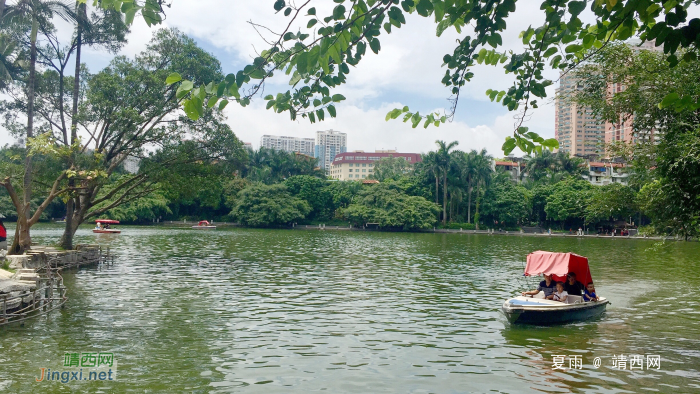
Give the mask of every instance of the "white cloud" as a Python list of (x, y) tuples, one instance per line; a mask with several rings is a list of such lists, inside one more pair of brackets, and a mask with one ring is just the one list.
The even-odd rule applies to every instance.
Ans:
[(493, 125), (481, 125), (471, 126), (461, 122), (455, 122), (444, 124), (437, 128), (431, 126), (427, 131), (421, 126), (415, 129), (411, 128), (410, 123), (404, 123), (399, 120), (385, 121), (386, 113), (394, 108), (404, 106), (400, 103), (387, 103), (378, 108), (364, 109), (351, 104), (338, 105), (338, 117), (334, 119), (327, 119), (323, 122), (311, 124), (306, 118), (291, 122), (287, 114), (276, 114), (270, 110), (264, 110), (264, 103), (260, 102), (244, 108), (233, 106), (226, 109), (229, 119), (229, 123), (238, 137), (245, 142), (251, 142), (257, 148), (260, 144), (260, 139), (263, 134), (282, 135), (301, 137), (315, 137), (315, 131), (331, 129), (348, 133), (348, 150), (356, 150), (373, 151), (379, 149), (396, 149), (402, 152), (424, 153), (435, 149), (435, 140), (460, 141), (459, 149), (466, 150), (486, 148), (491, 154), (500, 155), (500, 148), (506, 135), (513, 130), (505, 126), (506, 123), (499, 120)]
[[(478, 149), (485, 147), (493, 154), (500, 154), (500, 147), (506, 135), (513, 132), (512, 114), (501, 115), (485, 126), (470, 120), (467, 106), (488, 100), (484, 93), (489, 88), (505, 89), (513, 83), (513, 76), (505, 76), (501, 67), (476, 66), (475, 77), (463, 90), (460, 111), (464, 111), (463, 121), (450, 123), (439, 128), (415, 129), (397, 120), (384, 122), (385, 112), (399, 105), (394, 102), (412, 102), (412, 109), (425, 113), (434, 106), (436, 101), (449, 97), (449, 90), (440, 83), (446, 69), (441, 67), (443, 55), (452, 53), (457, 44), (455, 40), (468, 33), (457, 34), (452, 28), (439, 38), (435, 36), (435, 23), (430, 19), (409, 14), (405, 26), (381, 37), (382, 49), (379, 55), (368, 54), (358, 67), (352, 70), (348, 77), (348, 83), (337, 90), (349, 99), (338, 107), (338, 118), (311, 125), (305, 120), (291, 122), (286, 114), (277, 115), (263, 109), (264, 103), (259, 99), (247, 108), (229, 106), (230, 122), (241, 139), (258, 145), (262, 134), (275, 134), (313, 136), (316, 130), (332, 128), (348, 132), (350, 149), (396, 148), (400, 150), (421, 152), (433, 149), (435, 139), (460, 140), (460, 149)], [(290, 20), (281, 13), (275, 14), (272, 7), (274, 0), (241, 1), (211, 0), (183, 1), (177, 0), (167, 10), (167, 18), (161, 27), (174, 27), (215, 49), (214, 55), (241, 63), (247, 63), (255, 56), (255, 52), (267, 46), (248, 22), (252, 21), (279, 31)], [(518, 3), (518, 10), (508, 21), (508, 31), (503, 37), (504, 49), (517, 51), (523, 48), (517, 34), (529, 25), (538, 25), (543, 17), (537, 1), (528, 0)], [(137, 19), (122, 54), (131, 57), (144, 50), (155, 29), (147, 26), (141, 19)], [(547, 136), (553, 136), (553, 106), (549, 105), (537, 111), (528, 123), (531, 129)], [(280, 75), (267, 87), (266, 94), (288, 89), (286, 76)], [(310, 6), (316, 6), (320, 15), (327, 14), (336, 3), (326, 0), (313, 0)], [(99, 63), (104, 64), (111, 54), (89, 50), (89, 54)], [(234, 65), (224, 62), (223, 67), (226, 72), (236, 71)], [(395, 103), (378, 103), (378, 96)], [(305, 26), (307, 18), (303, 17), (298, 23)], [(0, 141), (7, 141), (6, 137), (0, 136)], [(71, 32), (65, 32), (62, 36), (70, 36)], [(494, 109), (501, 104), (493, 103)]]

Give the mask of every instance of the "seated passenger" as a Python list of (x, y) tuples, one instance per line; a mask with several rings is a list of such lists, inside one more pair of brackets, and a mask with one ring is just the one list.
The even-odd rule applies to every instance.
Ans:
[(556, 285), (556, 292), (553, 293), (552, 298), (555, 301), (566, 302), (567, 297), (568, 295), (567, 291), (564, 290), (564, 284), (561, 282), (557, 282)]
[(552, 295), (555, 290), (555, 284), (553, 280), (551, 275), (546, 275), (545, 273), (544, 278), (545, 280), (541, 281), (537, 289), (535, 290), (520, 293), (524, 296), (527, 295), (535, 295), (542, 291), (543, 291), (546, 299), (552, 299)]
[(576, 281), (576, 275), (574, 272), (570, 272), (567, 276), (567, 280), (564, 284), (564, 289), (567, 293), (571, 295), (582, 296), (584, 289), (583, 283)]
[(592, 282), (588, 283), (588, 284), (583, 296), (584, 302), (595, 301), (599, 301), (599, 299), (596, 293), (595, 294), (595, 289), (593, 284)]

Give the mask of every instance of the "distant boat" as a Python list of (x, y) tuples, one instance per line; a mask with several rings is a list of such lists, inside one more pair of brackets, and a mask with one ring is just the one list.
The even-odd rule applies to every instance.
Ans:
[[(599, 316), (604, 312), (609, 301), (603, 297), (599, 297), (598, 301), (583, 302), (582, 296), (568, 295), (566, 302), (562, 302), (544, 299), (542, 291), (539, 294), (531, 297), (519, 296), (505, 301), (502, 306), (502, 310), (512, 324), (522, 324), (545, 325), (560, 324), (585, 320)], [(567, 273), (572, 272), (576, 273), (576, 277), (581, 279), (581, 283), (588, 283), (592, 281), (587, 258), (571, 253), (558, 253), (538, 251), (528, 255), (524, 276), (552, 275), (552, 280), (563, 282), (566, 278)]]
[(55, 223), (64, 224), (66, 223), (66, 219), (64, 218), (60, 219), (58, 219), (54, 220)]
[(194, 226), (192, 226), (193, 229), (202, 230), (211, 230), (216, 229), (216, 226), (212, 225), (207, 221), (205, 220), (201, 220), (203, 221), (199, 221), (198, 225)]
[(105, 219), (96, 219), (97, 227), (93, 231), (93, 233), (104, 234), (120, 234), (122, 230), (108, 228), (107, 225), (117, 224), (121, 223), (117, 220)]

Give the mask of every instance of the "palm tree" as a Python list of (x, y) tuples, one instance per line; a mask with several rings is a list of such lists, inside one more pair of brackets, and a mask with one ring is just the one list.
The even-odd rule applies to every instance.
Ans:
[(468, 211), (467, 222), (471, 224), (471, 214), (472, 196), (474, 187), (474, 183), (476, 179), (475, 164), (476, 160), (475, 158), (478, 154), (475, 150), (471, 150), (470, 152), (464, 155), (464, 161), (461, 167), (461, 175), (462, 179), (466, 180), (468, 203)]
[(476, 189), (476, 204), (475, 219), (476, 229), (479, 230), (479, 208), (482, 188), (485, 190), (490, 185), (493, 173), (492, 164), (493, 157), (487, 154), (487, 150), (483, 149), (474, 155), (473, 160), (474, 174)]
[(553, 153), (545, 149), (542, 153), (531, 156), (526, 156), (527, 163), (526, 170), (529, 178), (534, 181), (538, 182), (544, 179), (548, 179), (552, 182), (556, 182), (567, 176), (574, 176), (583, 174), (586, 169), (580, 165), (584, 162), (580, 158), (572, 157), (566, 152)]
[(438, 186), (440, 170), (440, 164), (436, 152), (431, 152), (423, 155), (421, 165), (425, 170), (433, 175), (435, 179), (435, 203), (438, 204), (438, 197), (439, 195)]
[(440, 167), (443, 177), (443, 224), (446, 224), (447, 218), (447, 190), (448, 186), (447, 181), (447, 177), (450, 167), (451, 160), (450, 151), (453, 148), (458, 145), (458, 141), (454, 141), (448, 144), (441, 140), (437, 140), (436, 143), (438, 146), (437, 156)]

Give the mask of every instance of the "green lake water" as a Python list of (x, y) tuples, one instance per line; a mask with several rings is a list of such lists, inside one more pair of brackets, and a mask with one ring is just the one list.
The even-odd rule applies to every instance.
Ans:
[[(570, 393), (700, 392), (700, 244), (620, 239), (593, 239), (442, 234), (224, 229), (205, 231), (152, 227), (122, 227), (122, 235), (95, 235), (87, 228), (79, 230), (77, 242), (107, 245), (117, 256), (114, 266), (67, 271), (64, 275), (70, 298), (65, 308), (26, 323), (0, 328), (0, 393), (62, 393), (81, 392), (120, 393), (406, 393), (527, 392)], [(504, 300), (537, 284), (521, 275), (527, 253), (536, 250), (572, 251), (588, 257), (598, 292), (613, 302), (598, 320), (553, 327), (510, 327), (499, 309)], [(41, 367), (62, 370), (66, 352), (112, 352), (119, 365), (115, 381), (35, 382)], [(613, 355), (659, 355), (660, 369), (612, 369)], [(40, 225), (32, 232), (36, 243), (55, 243), (62, 232), (58, 225)], [(582, 357), (583, 369), (553, 370), (554, 355)], [(602, 366), (594, 368), (594, 358), (601, 357)]]

